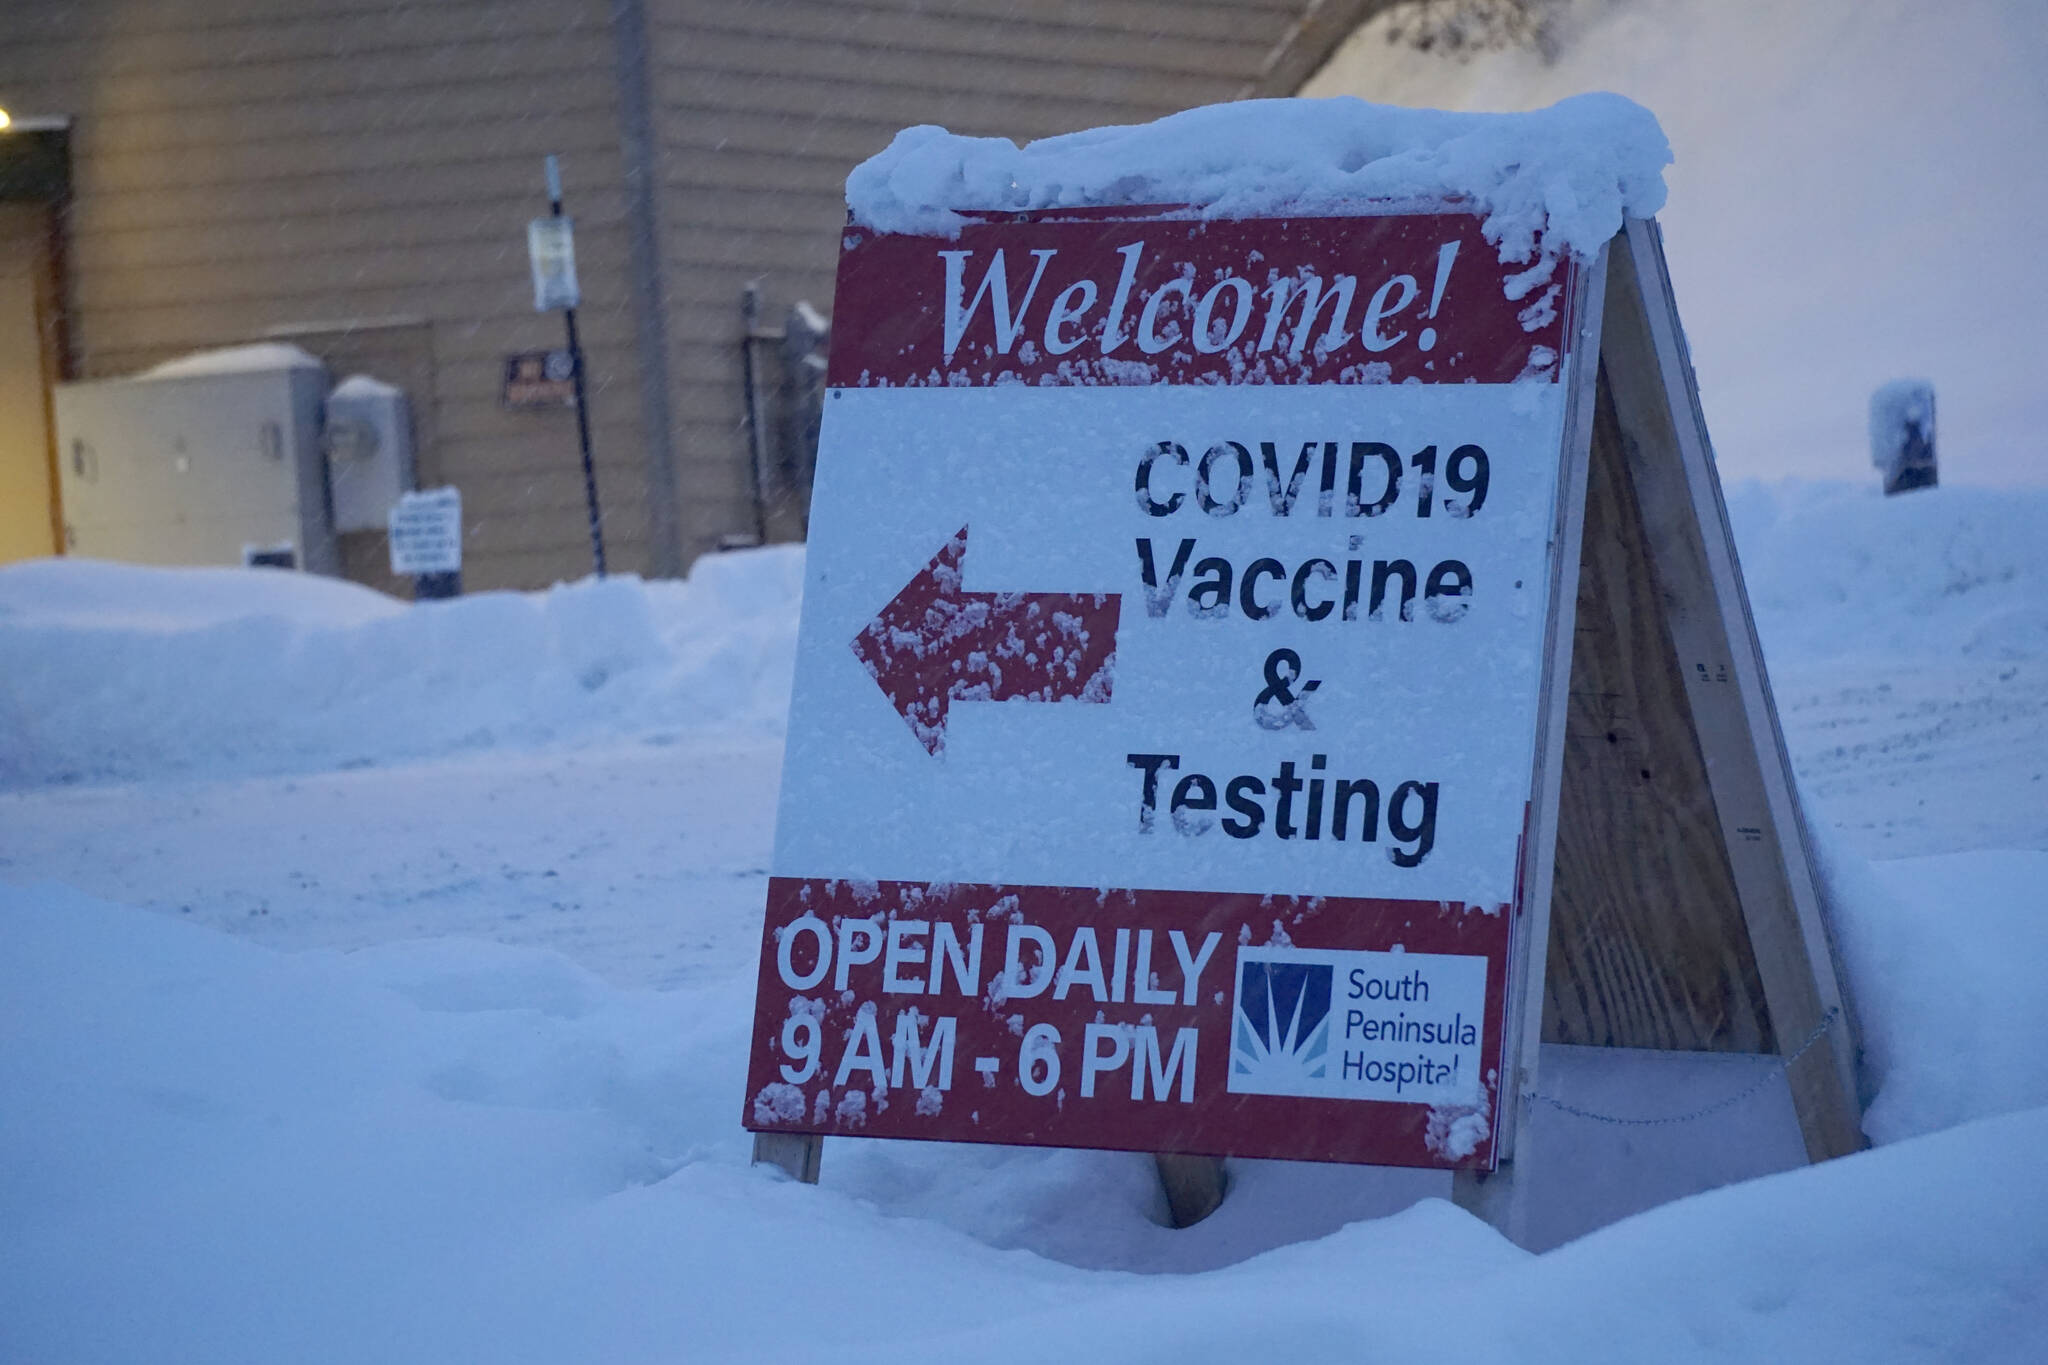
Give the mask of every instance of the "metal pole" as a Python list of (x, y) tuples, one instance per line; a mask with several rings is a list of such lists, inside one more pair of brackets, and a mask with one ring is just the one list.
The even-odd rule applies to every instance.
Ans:
[[(596, 576), (601, 579), (606, 576), (606, 562), (588, 419), (584, 361), (577, 330), (575, 307), (564, 308), (567, 342), (571, 361), (577, 426), (588, 513), (589, 530)], [(557, 159), (551, 155), (545, 161), (552, 217), (559, 218), (563, 215), (562, 193)]]
[(741, 353), (748, 439), (750, 489), (754, 506), (757, 544), (765, 546), (768, 542), (766, 498), (766, 481), (763, 475), (765, 434), (763, 430), (758, 381), (754, 357), (755, 336), (758, 326), (759, 302), (759, 281), (752, 281), (744, 287), (742, 297), (742, 320)]
[(596, 576), (602, 580), (607, 572), (599, 503), (595, 479), (588, 419), (583, 355), (580, 348), (576, 323), (576, 310), (572, 307), (564, 310), (568, 347), (571, 355), (576, 415), (583, 476), (585, 485), (590, 537)]

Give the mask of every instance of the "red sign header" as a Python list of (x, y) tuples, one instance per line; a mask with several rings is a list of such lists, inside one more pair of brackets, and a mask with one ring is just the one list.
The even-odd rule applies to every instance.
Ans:
[(971, 224), (956, 239), (887, 235), (849, 227), (840, 266), (829, 382), (834, 387), (1036, 385), (1501, 383), (1524, 378), (1555, 379), (1564, 344), (1568, 270), (1553, 259), (1528, 268), (1501, 265), (1472, 213), (1248, 221), (1050, 216)]

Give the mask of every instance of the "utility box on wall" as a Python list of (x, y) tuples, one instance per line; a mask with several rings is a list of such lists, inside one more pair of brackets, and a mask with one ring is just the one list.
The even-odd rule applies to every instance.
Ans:
[(59, 385), (54, 396), (66, 554), (161, 565), (240, 565), (247, 546), (291, 546), (299, 567), (329, 575), (339, 571), (333, 510), (322, 446), (323, 408), (330, 384), (323, 364), (293, 346), (261, 345), (197, 355), (129, 378)]
[(404, 390), (359, 373), (338, 384), (326, 400), (324, 442), (335, 529), (341, 533), (383, 531), (393, 506), (416, 485), (410, 410)]

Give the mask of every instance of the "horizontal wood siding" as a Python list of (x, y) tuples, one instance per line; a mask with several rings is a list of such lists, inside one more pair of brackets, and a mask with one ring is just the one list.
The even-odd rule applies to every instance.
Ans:
[(461, 486), (468, 525), (466, 582), (472, 587), (531, 586), (589, 571), (581, 476), (571, 413), (504, 411), (497, 402), (505, 353), (561, 345), (560, 317), (533, 313), (524, 241), (525, 220), (545, 211), (540, 158), (561, 154), (586, 302), (579, 317), (590, 353), (593, 427), (614, 564), (642, 568), (646, 537), (637, 363), (625, 269), (624, 203), (609, 0), (298, 0), (289, 7), (249, 0), (15, 0), (0, 8), (0, 99), (16, 114), (72, 116), (75, 198), (67, 220), (74, 364), (83, 378), (121, 374), (183, 352), (295, 330), (315, 352), (376, 365), (377, 349), (341, 346), (321, 325), (411, 316), (426, 357), (382, 377), (408, 385), (417, 412), (423, 477)]
[(1254, 77), (1304, 9), (1303, 0), (1040, 0), (1027, 6), (1004, 0), (647, 0), (653, 112), (661, 154), (658, 208), (668, 308), (671, 394), (687, 553), (753, 529), (739, 352), (741, 290), (752, 279), (762, 283), (764, 323), (778, 325), (792, 303), (803, 298), (829, 313), (847, 173), (908, 125), (936, 122), (966, 134), (1031, 139), (1102, 124), (1146, 121), (1190, 106), (1230, 99)]

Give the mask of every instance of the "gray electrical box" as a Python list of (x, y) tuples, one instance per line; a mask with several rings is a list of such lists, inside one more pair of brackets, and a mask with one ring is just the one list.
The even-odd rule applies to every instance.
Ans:
[(241, 565), (252, 545), (271, 555), (289, 545), (300, 568), (332, 575), (340, 570), (322, 440), (323, 408), (330, 387), (327, 371), (317, 359), (292, 346), (268, 344), (204, 353), (128, 378), (59, 385), (54, 396), (66, 554), (159, 565)]
[(365, 375), (353, 375), (334, 388), (326, 400), (324, 442), (335, 529), (341, 533), (385, 530), (392, 510), (402, 496), (416, 487), (410, 411), (404, 391)]

